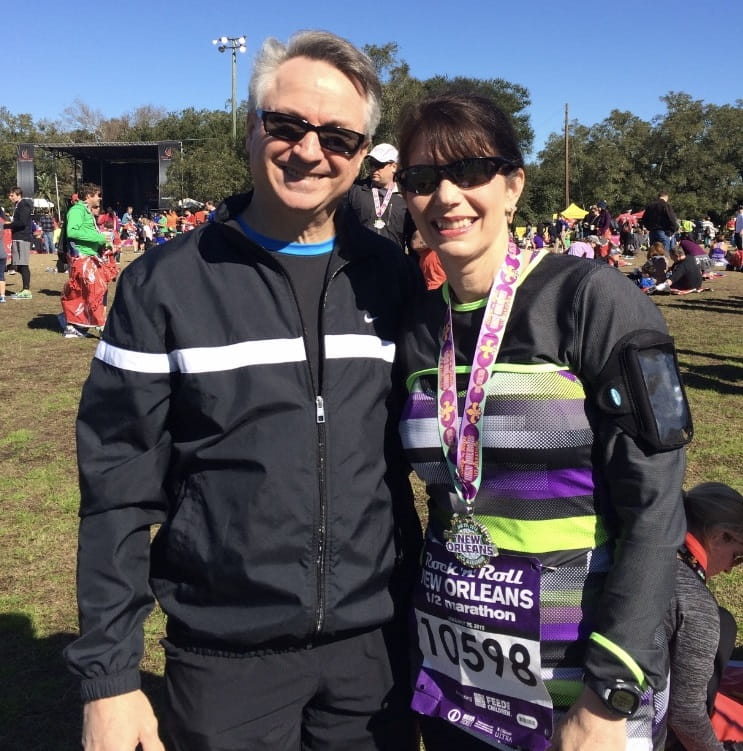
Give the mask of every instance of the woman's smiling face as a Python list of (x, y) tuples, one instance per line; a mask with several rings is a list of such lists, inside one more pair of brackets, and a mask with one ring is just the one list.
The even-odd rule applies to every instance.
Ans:
[[(408, 192), (404, 194), (412, 217), (428, 246), (436, 250), (444, 261), (467, 263), (501, 245), (505, 247), (508, 236), (508, 213), (515, 207), (524, 185), (524, 171), (520, 167), (507, 174), (499, 173), (483, 185), (470, 188), (461, 188), (445, 176), (431, 195), (419, 195)], [(441, 164), (429, 147), (414, 141), (410, 152), (409, 165)], [(469, 156), (496, 156), (493, 154), (473, 154)]]

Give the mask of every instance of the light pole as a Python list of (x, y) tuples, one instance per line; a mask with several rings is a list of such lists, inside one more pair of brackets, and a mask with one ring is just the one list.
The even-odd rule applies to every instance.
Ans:
[(220, 53), (231, 50), (231, 72), (232, 94), (231, 104), (232, 114), (232, 132), (233, 142), (236, 142), (236, 68), (237, 52), (246, 53), (246, 36), (232, 37), (223, 36), (212, 40), (212, 44), (217, 45)]

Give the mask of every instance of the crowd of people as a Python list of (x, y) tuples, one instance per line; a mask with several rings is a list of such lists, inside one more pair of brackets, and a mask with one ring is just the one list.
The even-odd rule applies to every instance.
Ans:
[(12, 187), (8, 196), (13, 208), (11, 213), (0, 210), (0, 303), (5, 303), (5, 272), (21, 277), (21, 289), (10, 296), (11, 299), (32, 300), (30, 258), (33, 253), (56, 255), (56, 261), (45, 268), (50, 272), (68, 272), (70, 276), (62, 295), (62, 313), (59, 317), (63, 335), (67, 338), (86, 337), (90, 328), (101, 329), (105, 322), (107, 288), (110, 281), (116, 279), (122, 248), (140, 253), (212, 220), (217, 206), (209, 200), (198, 210), (160, 210), (136, 216), (131, 205), (119, 215), (112, 207), (101, 208), (101, 187), (85, 183), (70, 199), (69, 208), (61, 222), (48, 207), (36, 212), (32, 199), (23, 196), (22, 188)]
[[(176, 235), (163, 249), (141, 248), (134, 212), (101, 211), (101, 186), (83, 185), (58, 240), (71, 272), (63, 294), (65, 331), (106, 322), (83, 390), (76, 425), (81, 498), (77, 577), (80, 635), (64, 652), (71, 670), (80, 678), (85, 751), (182, 751), (311, 749), (319, 751), (417, 751), (421, 735), (427, 751), (661, 751), (667, 740), (691, 751), (720, 751), (718, 731), (688, 733), (679, 695), (710, 719), (730, 647), (722, 615), (696, 632), (686, 614), (700, 604), (715, 613), (703, 580), (743, 561), (743, 498), (731, 488), (703, 485), (684, 495), (685, 448), (694, 430), (672, 339), (658, 307), (630, 279), (611, 268), (614, 220), (601, 200), (582, 229), (556, 219), (550, 254), (539, 249), (544, 232), (518, 238), (511, 227), (527, 177), (511, 119), (490, 100), (473, 94), (433, 96), (406, 111), (395, 145), (371, 143), (380, 118), (381, 87), (372, 61), (350, 43), (328, 32), (308, 31), (262, 44), (250, 84), (247, 145), (254, 188), (223, 200), (218, 210), (153, 217), (154, 237)], [(140, 683), (144, 621), (157, 600), (165, 613), (166, 704), (161, 725)], [(646, 226), (653, 260), (671, 250), (672, 227)], [(427, 523), (422, 531), (408, 477), (413, 468), (428, 492)], [(144, 253), (119, 273), (115, 249), (126, 240)], [(704, 642), (692, 676), (685, 644)], [(115, 275), (118, 289), (108, 315), (104, 288)], [(689, 252), (681, 237), (673, 252)], [(357, 179), (366, 159), (369, 178)]]
[(692, 222), (678, 219), (668, 201), (668, 194), (662, 191), (656, 200), (650, 202), (643, 210), (635, 212), (625, 211), (613, 219), (606, 204), (603, 200), (591, 206), (583, 219), (567, 220), (561, 213), (549, 222), (541, 222), (534, 226), (526, 224), (518, 240), (524, 247), (547, 248), (556, 253), (567, 252), (574, 242), (600, 240), (601, 251), (596, 255), (617, 266), (620, 258), (631, 262), (640, 251), (647, 251), (653, 243), (660, 242), (668, 253), (682, 240), (693, 242), (698, 249), (695, 254), (715, 258), (728, 256), (732, 266), (741, 267), (736, 251), (741, 250), (743, 219), (738, 219), (742, 211), (739, 207), (736, 215), (723, 225), (716, 226), (709, 216)]

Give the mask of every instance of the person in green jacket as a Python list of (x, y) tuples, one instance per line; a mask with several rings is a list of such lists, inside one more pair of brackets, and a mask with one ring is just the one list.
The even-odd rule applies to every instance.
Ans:
[(71, 206), (67, 213), (65, 232), (66, 236), (65, 246), (68, 256), (70, 278), (64, 287), (61, 300), (62, 313), (58, 320), (65, 338), (87, 337), (90, 327), (101, 327), (105, 324), (107, 285), (118, 274), (118, 268), (110, 253), (104, 251), (111, 246), (111, 242), (105, 234), (98, 231), (95, 216), (101, 206), (101, 187), (90, 183), (83, 185), (80, 191), (82, 199)]
[(100, 208), (101, 200), (101, 187), (88, 182), (82, 186), (80, 192), (82, 199), (71, 206), (67, 213), (66, 224), (66, 238), (73, 243), (78, 255), (97, 256), (100, 249), (108, 244), (106, 236), (98, 230), (93, 211)]

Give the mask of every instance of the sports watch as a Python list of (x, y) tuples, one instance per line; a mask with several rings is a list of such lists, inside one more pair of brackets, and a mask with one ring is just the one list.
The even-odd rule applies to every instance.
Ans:
[(619, 679), (613, 680), (602, 680), (586, 675), (585, 680), (586, 685), (596, 693), (610, 712), (625, 718), (634, 716), (640, 706), (643, 691), (637, 683)]

